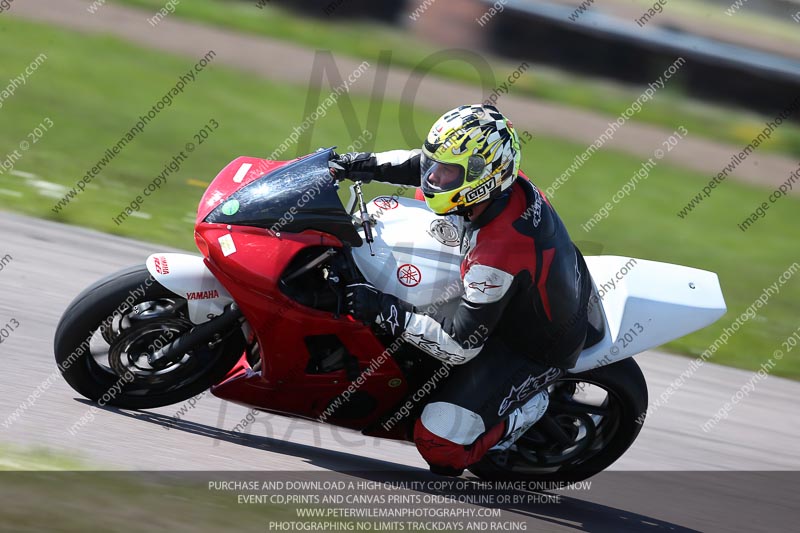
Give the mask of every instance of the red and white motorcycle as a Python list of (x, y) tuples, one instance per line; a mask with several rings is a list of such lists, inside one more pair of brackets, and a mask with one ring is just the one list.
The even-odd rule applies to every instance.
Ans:
[[(438, 316), (451, 312), (461, 296), (459, 274), (458, 219), (434, 216), (421, 201), (400, 197), (380, 197), (365, 203), (358, 186), (353, 187), (348, 210), (343, 206), (328, 172), (329, 149), (284, 163), (241, 156), (230, 163), (213, 180), (199, 204), (194, 238), (202, 256), (156, 252), (145, 262), (104, 278), (82, 292), (65, 311), (55, 335), (55, 355), (66, 381), (84, 397), (125, 408), (144, 409), (178, 403), (209, 388), (218, 397), (269, 412), (315, 420), (362, 431), (365, 435), (411, 441), (412, 425), (424, 407), (424, 401), (402, 417), (396, 412), (442, 365), (437, 360), (404, 342), (387, 352), (388, 340), (343, 312), (343, 288), (349, 282), (366, 279), (378, 287)], [(604, 469), (621, 456), (638, 435), (647, 406), (647, 383), (631, 356), (707, 326), (724, 314), (726, 308), (716, 274), (698, 269), (626, 257), (598, 256), (585, 258), (596, 286), (613, 279), (614, 289), (593, 295), (590, 336), (576, 366), (550, 389), (551, 402), (545, 416), (523, 436), (512, 450), (488, 455), (470, 469), (480, 477), (540, 480), (585, 478)]]

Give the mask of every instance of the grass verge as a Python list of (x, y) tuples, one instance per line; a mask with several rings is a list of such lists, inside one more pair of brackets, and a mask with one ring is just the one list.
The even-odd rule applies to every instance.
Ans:
[[(256, 1), (226, 0), (194, 0), (177, 5), (174, 16), (227, 28), (284, 40), (318, 49), (332, 49), (336, 52), (372, 62), (377, 61), (377, 50), (391, 49), (391, 65), (413, 69), (439, 49), (395, 27), (367, 21), (330, 22), (327, 18), (318, 19), (302, 17), (268, 4), (258, 9)], [(679, 124), (686, 126), (696, 135), (738, 146), (747, 144), (763, 129), (765, 121), (775, 119), (733, 107), (717, 105), (688, 98), (681, 86), (681, 78), (679, 73), (660, 91), (658, 99), (646, 103), (633, 120), (672, 129)], [(585, 76), (571, 74), (548, 67), (531, 64), (509, 89), (512, 93), (604, 113), (616, 118), (639, 97), (643, 88)], [(800, 124), (787, 122), (774, 135), (774, 141), (763, 149), (768, 152), (800, 155)], [(476, 84), (480, 82), (478, 72), (457, 62), (444, 62), (433, 66), (431, 73), (444, 77)], [(521, 65), (509, 60), (486, 55), (493, 67), (499, 85)], [(143, 8), (151, 16), (164, 6), (163, 0), (114, 0), (121, 3)], [(653, 81), (657, 79), (661, 72), (653, 72)], [(498, 105), (502, 106), (502, 96)]]

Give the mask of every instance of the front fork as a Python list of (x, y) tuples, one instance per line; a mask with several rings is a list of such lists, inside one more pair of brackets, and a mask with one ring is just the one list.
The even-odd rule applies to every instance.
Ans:
[(237, 304), (233, 303), (228, 305), (222, 314), (208, 321), (194, 327), (190, 331), (164, 346), (153, 353), (147, 355), (148, 363), (155, 368), (163, 368), (178, 361), (185, 354), (201, 345), (215, 341), (215, 337), (223, 335), (233, 327), (238, 325), (239, 320), (243, 315)]
[(341, 314), (345, 311), (344, 307), (346, 292), (346, 286), (352, 283), (365, 282), (365, 279), (358, 269), (353, 258), (350, 243), (345, 243), (340, 252), (334, 256), (330, 262), (332, 270), (327, 277), (328, 284), (335, 293), (337, 297), (337, 308), (334, 317), (338, 319)]

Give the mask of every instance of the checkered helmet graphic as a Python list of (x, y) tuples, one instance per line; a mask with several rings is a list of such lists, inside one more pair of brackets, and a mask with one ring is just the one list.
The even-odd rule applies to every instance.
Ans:
[(476, 204), (494, 198), (509, 187), (517, 177), (521, 157), (519, 139), (513, 125), (493, 105), (462, 105), (444, 114), (434, 123), (422, 147), (421, 166), (421, 186), (428, 205), (436, 214), (463, 213)]

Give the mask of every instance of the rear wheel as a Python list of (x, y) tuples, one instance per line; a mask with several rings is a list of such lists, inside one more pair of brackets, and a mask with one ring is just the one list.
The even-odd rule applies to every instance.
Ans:
[(173, 341), (191, 329), (186, 300), (163, 287), (154, 280), (144, 266), (136, 266), (116, 273), (96, 283), (81, 293), (64, 312), (55, 335), (55, 357), (64, 378), (79, 394), (93, 401), (128, 408), (151, 408), (177, 403), (200, 393), (223, 378), (242, 355), (246, 343), (240, 327), (221, 333), (212, 342), (189, 351), (173, 363), (153, 366), (147, 362), (147, 354)]
[(585, 479), (605, 469), (618, 459), (634, 441), (641, 429), (648, 402), (646, 382), (639, 367), (633, 359), (626, 359), (616, 363), (578, 374), (568, 375), (550, 388), (550, 404), (544, 417), (538, 422), (507, 451), (488, 454), (469, 470), (483, 479), (499, 480), (552, 481), (577, 481)]

